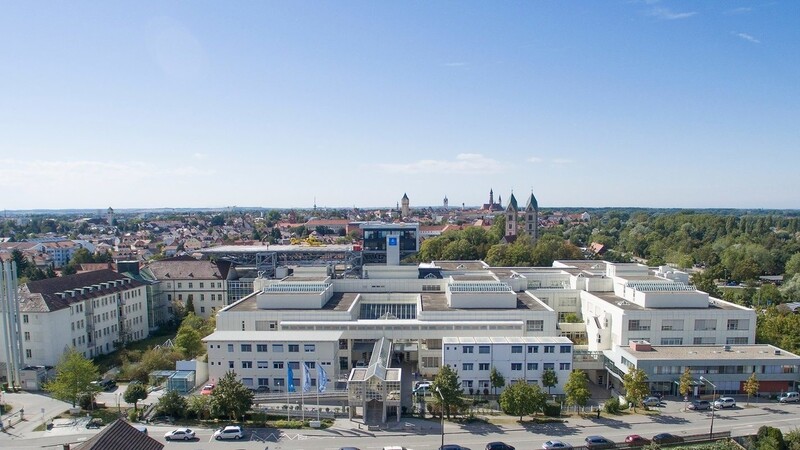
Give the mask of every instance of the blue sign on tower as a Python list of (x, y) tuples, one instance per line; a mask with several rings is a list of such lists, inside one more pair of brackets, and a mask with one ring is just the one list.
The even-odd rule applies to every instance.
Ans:
[(397, 237), (389, 237), (388, 241), (388, 245), (391, 246), (397, 246)]

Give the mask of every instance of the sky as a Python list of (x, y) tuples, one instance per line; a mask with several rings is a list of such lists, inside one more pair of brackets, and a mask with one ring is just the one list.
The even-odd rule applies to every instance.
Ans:
[(519, 200), (534, 192), (541, 207), (800, 208), (800, 2), (794, 1), (469, 1), (272, 1), (2, 2), (0, 12), (0, 209), (216, 207), (393, 207), (405, 193), (413, 206), (441, 205), (446, 195), (451, 206), (486, 204), (490, 188), (506, 202), (512, 191)]

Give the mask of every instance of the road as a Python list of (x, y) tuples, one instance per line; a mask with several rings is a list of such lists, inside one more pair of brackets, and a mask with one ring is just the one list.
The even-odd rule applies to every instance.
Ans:
[[(445, 443), (456, 443), (474, 450), (482, 450), (487, 442), (500, 440), (520, 448), (538, 447), (547, 439), (558, 439), (578, 446), (588, 435), (602, 435), (615, 441), (622, 441), (628, 434), (639, 434), (646, 437), (665, 431), (680, 435), (700, 434), (710, 432), (711, 412), (682, 411), (683, 402), (668, 402), (659, 415), (628, 415), (597, 418), (569, 418), (566, 423), (522, 426), (511, 420), (502, 426), (483, 424), (460, 425), (448, 422), (445, 426)], [(435, 450), (442, 443), (438, 421), (408, 420), (415, 425), (416, 431), (367, 431), (346, 420), (338, 420), (333, 428), (326, 430), (287, 430), (282, 433), (278, 430), (247, 430), (248, 434), (242, 441), (213, 441), (212, 430), (197, 430), (198, 439), (190, 442), (167, 442), (165, 449), (213, 450), (218, 449), (243, 450), (336, 450), (342, 447), (352, 446), (364, 450), (373, 450), (392, 445), (399, 445), (416, 450)], [(775, 426), (787, 431), (794, 429), (800, 421), (800, 404), (780, 405), (776, 403), (765, 403), (715, 412), (714, 432), (730, 431), (734, 435), (754, 434), (761, 425)], [(52, 432), (37, 432), (9, 443), (4, 441), (8, 436), (0, 437), (0, 446), (13, 449), (58, 448), (64, 443), (83, 441), (97, 432), (76, 426), (73, 430), (59, 430), (57, 435)], [(164, 433), (174, 427), (159, 425), (148, 425), (149, 435), (162, 442)]]

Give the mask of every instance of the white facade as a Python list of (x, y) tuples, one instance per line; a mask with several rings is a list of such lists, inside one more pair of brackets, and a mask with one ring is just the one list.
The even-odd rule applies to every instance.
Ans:
[(220, 267), (213, 262), (205, 260), (199, 260), (189, 257), (178, 257), (154, 262), (142, 268), (140, 273), (147, 281), (158, 282), (153, 285), (154, 304), (165, 308), (171, 315), (174, 311), (173, 306), (175, 302), (179, 303), (185, 306), (191, 302), (195, 314), (201, 317), (208, 318), (227, 305), (227, 290), (225, 277)]
[(443, 361), (458, 373), (464, 391), (468, 393), (493, 393), (489, 376), (493, 367), (504, 377), (507, 386), (516, 380), (523, 380), (528, 383), (542, 385), (542, 373), (546, 370), (553, 370), (558, 378), (558, 384), (551, 389), (552, 394), (564, 394), (563, 388), (572, 370), (573, 344), (569, 339), (563, 337), (541, 338), (529, 337), (507, 338), (503, 337), (483, 338), (443, 338)]

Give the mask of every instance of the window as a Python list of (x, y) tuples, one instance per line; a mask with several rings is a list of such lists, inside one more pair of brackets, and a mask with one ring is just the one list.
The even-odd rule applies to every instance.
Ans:
[(669, 346), (670, 345), (683, 345), (683, 339), (681, 338), (661, 338), (661, 345)]
[(241, 351), (244, 352), (252, 352), (252, 344), (241, 344)]
[(309, 362), (305, 362), (305, 363), (309, 370), (312, 370), (316, 368), (316, 362), (312, 361), (307, 361)]
[(462, 348), (462, 352), (466, 354), (467, 353), (473, 353), (474, 349), (474, 347), (472, 346), (463, 346)]
[(284, 362), (280, 361), (274, 361), (273, 364), (273, 369), (283, 369), (284, 367)]
[(266, 344), (257, 344), (256, 347), (257, 352), (267, 352), (268, 350), (268, 345)]
[(529, 331), (543, 331), (543, 325), (544, 321), (542, 320), (530, 320), (526, 321), (526, 330)]
[(479, 354), (489, 354), (490, 352), (490, 346), (486, 345), (481, 345), (483, 346), (479, 346)]
[(694, 345), (711, 345), (715, 344), (715, 338), (713, 337), (694, 337), (693, 342)]
[(554, 370), (555, 368), (555, 363), (543, 363), (543, 370)]
[(530, 355), (530, 353), (538, 353), (539, 349), (539, 347), (534, 345), (530, 345), (527, 347), (527, 351)]
[(30, 341), (30, 332), (26, 331), (24, 333), (24, 340), (26, 341)]
[(511, 371), (521, 371), (522, 369), (522, 363), (512, 363), (511, 366)]
[(511, 353), (514, 354), (521, 354), (522, 352), (522, 348), (524, 348), (520, 345), (513, 345), (515, 346), (511, 346)]
[(299, 344), (288, 344), (288, 352), (299, 352)]
[(177, 283), (177, 288), (180, 288), (178, 289), (182, 288), (182, 283), (180, 282)]
[(234, 344), (228, 344), (227, 346), (228, 352), (233, 352), (234, 350)]
[(717, 319), (695, 319), (695, 331), (716, 331), (716, 325)]
[(727, 322), (727, 330), (731, 331), (740, 330), (749, 330), (749, 320), (745, 319), (729, 319)]
[(468, 389), (473, 388), (473, 380), (463, 380), (462, 383), (462, 388)]
[(638, 319), (640, 320), (629, 320), (628, 325), (628, 331), (646, 331), (650, 330), (650, 320)]
[(260, 369), (267, 369), (269, 368), (269, 364), (268, 361), (258, 361), (257, 364), (257, 368)]
[(463, 363), (462, 366), (462, 370), (465, 371), (472, 371), (474, 366), (474, 364), (472, 363)]
[(684, 331), (684, 319), (666, 319), (662, 321), (661, 331)]
[(560, 347), (560, 353), (564, 354), (565, 353), (571, 353), (571, 351), (572, 347), (567, 345), (563, 345), (561, 346)]
[(274, 378), (273, 381), (273, 385), (276, 387), (283, 387), (285, 384), (285, 380), (282, 378)]
[(188, 288), (191, 289), (193, 288), (193, 283), (191, 282), (188, 283)]
[(299, 370), (300, 368), (300, 363), (297, 361), (290, 361), (288, 364), (291, 369), (294, 370)]
[(726, 344), (731, 345), (744, 345), (748, 344), (748, 338), (746, 337), (730, 337), (726, 338)]
[(252, 361), (242, 361), (241, 363), (242, 369), (251, 369), (252, 367)]
[(258, 386), (268, 386), (269, 384), (268, 378), (258, 378), (257, 380)]
[(283, 352), (283, 344), (272, 344), (272, 351), (276, 353), (280, 353)]
[(314, 352), (315, 350), (315, 344), (304, 344), (304, 352)]
[(228, 365), (230, 369), (234, 369), (234, 361), (228, 361)]
[(204, 282), (200, 282), (199, 285), (199, 286), (201, 289), (204, 288)]
[(23, 323), (27, 324), (28, 322), (29, 324), (29, 316), (26, 314), (24, 314), (23, 317)]
[(200, 301), (204, 301), (206, 299), (204, 298), (205, 296), (204, 294), (200, 294)]
[(479, 363), (479, 368), (478, 370), (482, 371), (486, 371), (490, 370), (490, 363)]
[(32, 351), (30, 349), (26, 349), (26, 358), (32, 358)]
[(527, 370), (531, 371), (538, 370), (538, 363), (527, 363)]
[(559, 368), (561, 370), (570, 370), (571, 363), (560, 363)]
[(544, 348), (544, 353), (554, 353), (555, 347), (556, 346), (549, 345), (545, 345)]

